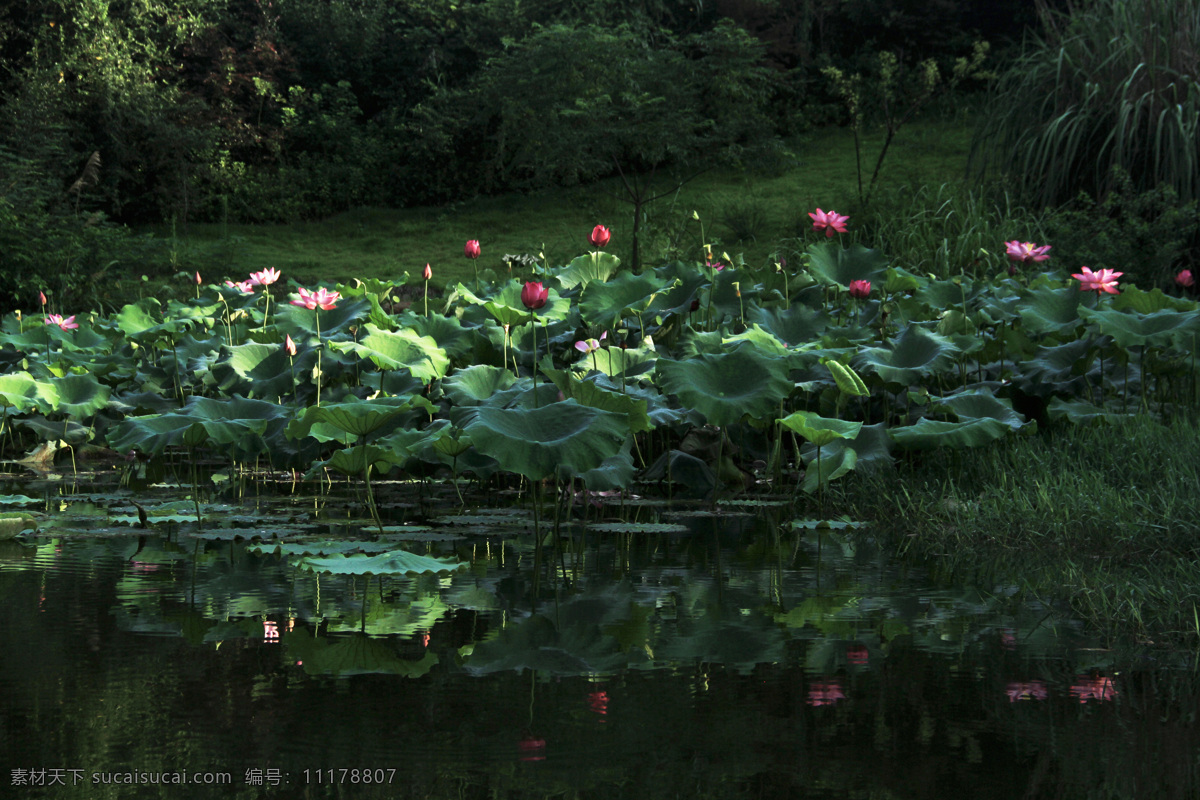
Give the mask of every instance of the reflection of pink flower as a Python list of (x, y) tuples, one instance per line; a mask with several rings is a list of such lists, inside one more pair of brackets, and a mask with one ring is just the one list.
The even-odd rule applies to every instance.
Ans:
[(328, 292), (323, 286), (316, 291), (311, 293), (302, 287), (298, 291), (298, 298), (290, 301), (292, 305), (302, 306), (311, 310), (318, 308), (325, 310), (333, 309), (340, 298), (340, 292)]
[(1006, 649), (1013, 649), (1016, 644), (1016, 639), (1014, 634), (1011, 630), (1003, 629), (1000, 632), (1001, 646)]
[(518, 742), (518, 748), (521, 753), (520, 761), (540, 761), (545, 759), (546, 740), (538, 738), (528, 735)]
[(606, 691), (596, 691), (588, 694), (587, 698), (589, 709), (593, 712), (599, 715), (607, 715), (608, 696)]
[(60, 329), (65, 330), (75, 329), (79, 327), (75, 320), (75, 315), (64, 318), (60, 315), (56, 314), (51, 314), (44, 320), (44, 324), (49, 325), (57, 325)]
[(1088, 266), (1083, 266), (1080, 273), (1070, 276), (1077, 279), (1081, 282), (1080, 290), (1085, 291), (1093, 291), (1114, 294), (1120, 293), (1117, 288), (1117, 278), (1124, 274), (1110, 269), (1102, 269), (1098, 271), (1092, 271)]
[(1036, 243), (1013, 241), (1005, 242), (1007, 255), (1010, 259), (1024, 263), (1040, 262), (1050, 259), (1046, 252), (1052, 247), (1048, 245), (1038, 247)]
[(1045, 700), (1048, 696), (1048, 689), (1043, 681), (1029, 681), (1027, 682), (1008, 682), (1005, 691), (1011, 703), (1020, 700)]
[(264, 641), (272, 642), (276, 642), (280, 639), (280, 634), (277, 623), (273, 621), (264, 619), (263, 622), (264, 632), (263, 637)]
[(1105, 677), (1096, 677), (1092, 678), (1079, 678), (1075, 684), (1071, 686), (1070, 693), (1073, 697), (1077, 697), (1080, 703), (1085, 703), (1090, 700), (1101, 701), (1111, 700), (1116, 696), (1117, 692), (1111, 678)]
[(807, 705), (816, 706), (832, 705), (846, 698), (838, 681), (817, 681), (810, 685), (806, 701)]
[(840, 215), (833, 211), (825, 212), (818, 207), (815, 212), (810, 212), (809, 215), (813, 220), (813, 230), (818, 231), (824, 229), (827, 237), (830, 238), (834, 235), (835, 231), (839, 233), (847, 233), (845, 222), (849, 220), (847, 215)]
[(869, 652), (868, 648), (862, 645), (850, 645), (846, 651), (846, 656), (849, 663), (856, 665), (864, 665), (868, 663), (869, 659)]

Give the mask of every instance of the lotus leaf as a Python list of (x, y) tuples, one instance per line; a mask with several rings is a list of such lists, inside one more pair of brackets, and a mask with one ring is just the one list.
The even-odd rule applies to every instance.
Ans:
[(568, 291), (577, 287), (585, 288), (592, 282), (598, 282), (603, 283), (616, 273), (620, 265), (620, 259), (611, 253), (605, 252), (599, 252), (579, 256), (575, 258), (555, 276), (562, 288)]
[(818, 446), (824, 446), (837, 439), (855, 439), (863, 427), (863, 423), (821, 417), (813, 412), (799, 411), (779, 420), (781, 424)]
[(889, 434), (898, 445), (910, 449), (930, 449), (942, 447), (956, 449), (978, 447), (1003, 437), (1012, 429), (1005, 422), (991, 418), (973, 418), (957, 422), (938, 421), (926, 418), (913, 425), (889, 429)]
[(878, 251), (866, 248), (859, 243), (844, 249), (840, 243), (829, 241), (813, 244), (807, 249), (808, 271), (823, 284), (837, 284), (846, 289), (853, 280), (865, 280), (875, 283), (881, 282), (888, 265), (886, 257)]
[(872, 369), (886, 382), (907, 386), (936, 369), (940, 369), (950, 363), (957, 349), (949, 340), (916, 324), (908, 324), (890, 347), (868, 348), (855, 359), (855, 365), (859, 370)]
[(586, 323), (615, 327), (624, 315), (637, 313), (644, 314), (657, 294), (665, 288), (662, 279), (653, 273), (634, 274), (626, 272), (608, 282), (592, 282), (582, 289), (579, 304), (581, 316)]
[(723, 427), (737, 422), (747, 415), (757, 419), (765, 418), (777, 408), (779, 402), (791, 393), (793, 385), (787, 376), (786, 366), (778, 360), (761, 357), (755, 348), (743, 344), (733, 351), (720, 355), (701, 355), (686, 361), (659, 359), (656, 366), (659, 382), (664, 391), (676, 395), (682, 403), (697, 410), (711, 424)]
[(478, 405), (489, 400), (498, 392), (511, 388), (516, 380), (511, 370), (485, 364), (477, 364), (459, 370), (442, 380), (442, 387), (451, 400), (458, 405), (467, 406)]
[(1147, 314), (1122, 312), (1111, 308), (1099, 310), (1079, 308), (1080, 315), (1086, 322), (1095, 322), (1102, 334), (1110, 335), (1121, 348), (1140, 346), (1165, 347), (1173, 342), (1178, 345), (1189, 346), (1193, 343), (1193, 338), (1200, 330), (1200, 316), (1195, 310), (1183, 311), (1164, 309)]

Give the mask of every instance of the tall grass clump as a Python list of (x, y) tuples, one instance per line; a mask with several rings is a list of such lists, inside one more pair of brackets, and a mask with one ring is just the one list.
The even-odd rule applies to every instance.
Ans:
[(1035, 36), (999, 82), (973, 147), (972, 163), (976, 170), (1000, 169), (1028, 201), (1055, 206), (1083, 190), (1095, 197), (1106, 196), (1114, 165), (1135, 177), (1137, 190), (1146, 191), (1165, 183), (1185, 202), (1200, 196), (1200, 86), (1196, 85), (1200, 60), (1200, 0), (1081, 0), (1060, 13), (1038, 4), (1044, 32)]

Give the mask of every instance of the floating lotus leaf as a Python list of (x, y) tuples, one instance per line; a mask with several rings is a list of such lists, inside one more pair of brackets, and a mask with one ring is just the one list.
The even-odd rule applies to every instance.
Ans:
[(757, 419), (765, 418), (777, 409), (779, 401), (791, 394), (794, 384), (788, 379), (786, 365), (778, 359), (768, 359), (760, 356), (754, 348), (745, 345), (722, 355), (700, 355), (686, 361), (659, 359), (656, 365), (658, 380), (664, 391), (676, 395), (684, 405), (696, 409), (711, 424), (723, 427), (738, 422), (747, 415)]
[(370, 359), (381, 370), (408, 369), (412, 375), (426, 383), (444, 375), (449, 365), (449, 358), (433, 338), (420, 336), (413, 331), (406, 329), (394, 332), (383, 330), (368, 322), (364, 327), (367, 333), (356, 341), (330, 342), (329, 347), (335, 351), (353, 352)]
[(822, 417), (814, 412), (799, 411), (779, 420), (781, 424), (818, 446), (824, 446), (837, 439), (855, 439), (863, 427), (863, 423)]
[(58, 397), (56, 410), (77, 418), (88, 418), (107, 405), (111, 392), (110, 387), (100, 384), (92, 374), (71, 374), (60, 378), (51, 378), (50, 382), (56, 388)]
[(611, 253), (603, 252), (592, 254), (582, 255), (575, 258), (555, 276), (561, 287), (567, 291), (578, 286), (586, 288), (590, 282), (605, 282), (619, 269), (620, 259)]
[(1122, 312), (1109, 308), (1099, 310), (1079, 308), (1080, 316), (1087, 322), (1097, 324), (1102, 334), (1110, 335), (1121, 348), (1142, 346), (1165, 347), (1173, 342), (1188, 347), (1192, 346), (1194, 336), (1200, 331), (1200, 315), (1195, 310), (1181, 311), (1166, 309), (1147, 314)]
[(405, 550), (396, 550), (375, 556), (361, 555), (337, 555), (324, 558), (310, 557), (302, 559), (298, 564), (299, 568), (325, 574), (346, 575), (387, 575), (432, 573), (436, 574), (449, 573), (467, 566), (464, 562), (432, 558), (412, 553)]
[(1011, 429), (1005, 422), (990, 418), (979, 418), (956, 422), (939, 421), (926, 418), (911, 426), (891, 428), (888, 433), (898, 445), (910, 449), (930, 449), (943, 447), (955, 449), (979, 447), (1005, 436)]
[(457, 371), (442, 380), (442, 388), (455, 404), (463, 406), (478, 405), (487, 401), (497, 393), (512, 387), (516, 379), (511, 370), (485, 364), (477, 364)]
[(950, 364), (957, 349), (949, 340), (916, 324), (909, 324), (892, 343), (890, 347), (870, 348), (862, 351), (855, 361), (855, 367), (861, 370), (872, 369), (886, 382), (908, 386), (937, 369), (941, 369)]
[(686, 533), (691, 530), (685, 525), (673, 523), (648, 523), (626, 522), (588, 524), (588, 531), (619, 533)]
[(620, 319), (628, 314), (645, 312), (657, 293), (665, 288), (662, 279), (653, 273), (634, 274), (627, 272), (607, 282), (594, 282), (587, 285), (581, 293), (579, 304), (582, 319), (587, 323), (614, 327)]
[(809, 258), (808, 272), (823, 284), (837, 284), (846, 289), (853, 280), (865, 280), (875, 283), (881, 282), (888, 265), (886, 257), (879, 251), (867, 248), (860, 244), (853, 245), (849, 248), (843, 248), (839, 242), (827, 241), (811, 245), (806, 252)]
[(285, 556), (317, 556), (339, 554), (366, 553), (366, 554), (386, 552), (396, 549), (393, 541), (319, 540), (310, 542), (299, 543), (295, 542), (248, 545), (247, 551)]
[(556, 474), (564, 476), (579, 475), (597, 467), (605, 460), (618, 452), (630, 434), (628, 416), (581, 405), (572, 399), (534, 409), (482, 407), (471, 409), (462, 426), (471, 436), (478, 450), (496, 459), (503, 469), (537, 480)]

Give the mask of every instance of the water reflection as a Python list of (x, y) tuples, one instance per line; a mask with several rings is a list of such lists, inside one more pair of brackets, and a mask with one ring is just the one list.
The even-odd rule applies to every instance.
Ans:
[[(771, 510), (758, 516), (655, 516), (659, 529), (624, 533), (565, 527), (562, 539), (535, 536), (520, 513), (390, 533), (364, 546), (371, 553), (400, 547), (459, 566), (434, 575), (375, 575), (306, 570), (304, 552), (340, 543), (359, 528), (320, 521), (281, 538), (292, 549), (233, 536), (234, 527), (135, 534), (76, 524), (62, 535), (0, 543), (0, 749), (28, 794), (51, 797), (179, 796), (177, 787), (144, 785), (134, 792), (91, 775), (225, 772), (232, 783), (189, 786), (189, 796), (343, 796), (349, 787), (364, 796), (841, 797), (1188, 797), (1196, 787), (1195, 678), (1149, 661), (1121, 664), (1061, 611), (1019, 599), (1010, 588), (937, 585), (923, 569), (891, 562), (862, 535), (789, 526)], [(37, 770), (81, 771), (76, 785), (29, 784)]]

